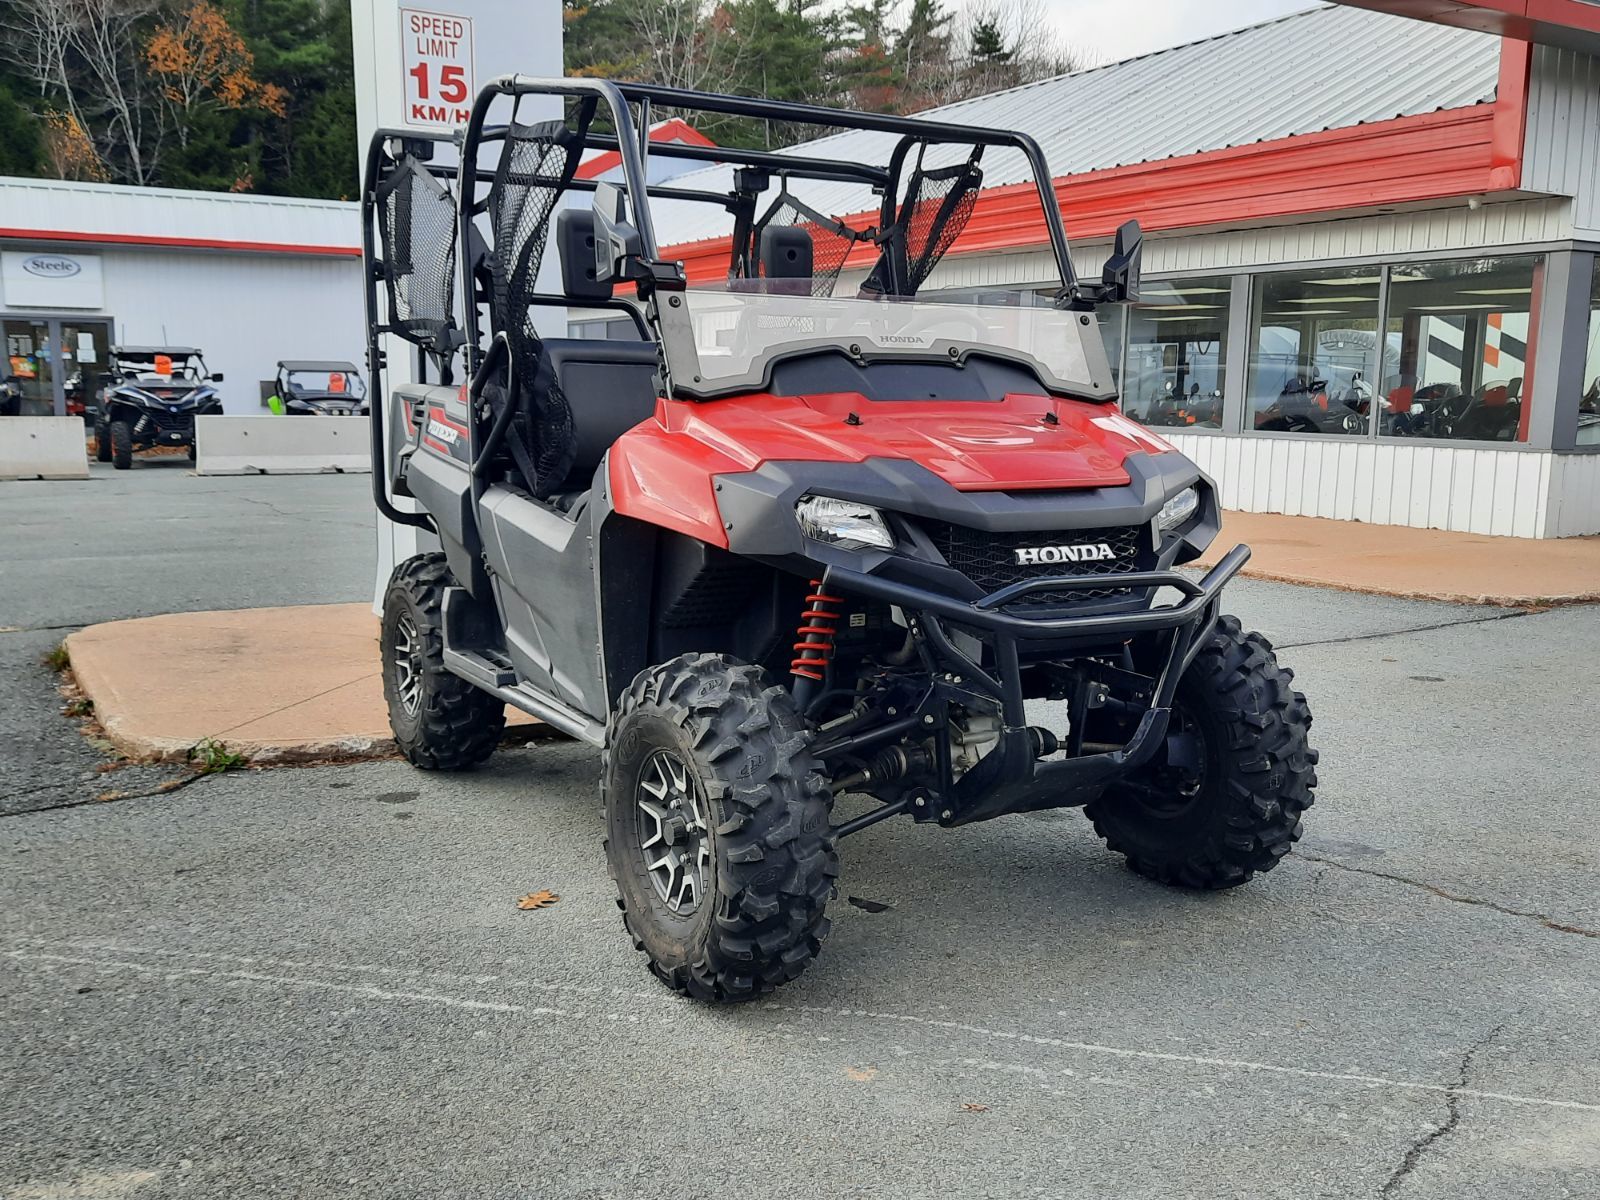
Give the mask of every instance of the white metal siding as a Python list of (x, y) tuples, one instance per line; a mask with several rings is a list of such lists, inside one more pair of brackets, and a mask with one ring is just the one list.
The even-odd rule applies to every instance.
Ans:
[(276, 361), (281, 358), (338, 359), (364, 364), (365, 330), (360, 260), (282, 255), (243, 255), (163, 250), (159, 251), (109, 251), (101, 255), (105, 282), (105, 314), (115, 319), (115, 337), (124, 344), (181, 344), (201, 347), (209, 367), (226, 375), (220, 389), (226, 412), (242, 416), (260, 412), (258, 381), (273, 377)]
[(1600, 534), (1600, 454), (1554, 455), (1545, 535), (1555, 537)]
[(64, 181), (0, 178), (0, 224), (13, 229), (116, 235), (120, 238), (139, 236), (357, 249), (361, 246), (359, 205), (355, 203), (118, 186)]
[[(1538, 537), (1600, 532), (1600, 456), (1558, 456), (1546, 453), (1382, 443), (1354, 440), (1207, 436), (1163, 433), (1164, 437), (1217, 482), (1224, 508), (1506, 536)], [(1559, 503), (1562, 518), (1553, 519)]]
[(1575, 197), (1574, 222), (1580, 237), (1600, 237), (1600, 59), (1557, 47), (1535, 47), (1528, 102), (1523, 181), (1524, 189)]

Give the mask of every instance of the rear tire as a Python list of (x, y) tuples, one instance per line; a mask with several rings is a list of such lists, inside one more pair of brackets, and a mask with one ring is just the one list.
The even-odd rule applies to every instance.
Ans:
[(442, 605), (445, 588), (455, 583), (442, 552), (414, 556), (395, 567), (386, 593), (380, 635), (383, 686), (392, 731), (399, 749), (414, 766), (430, 770), (467, 770), (482, 764), (499, 744), (506, 724), (505, 702), (445, 670), (443, 662)]
[(810, 752), (810, 735), (786, 690), (772, 685), (762, 669), (722, 655), (688, 654), (641, 673), (623, 695), (608, 728), (601, 777), (608, 868), (617, 885), (625, 928), (657, 978), (679, 993), (718, 1003), (753, 999), (800, 975), (818, 953), (830, 927), (824, 913), (839, 867), (829, 828), (832, 797)]
[(97, 421), (94, 426), (95, 442), (95, 455), (98, 462), (104, 463), (112, 461), (112, 448), (109, 430), (103, 422)]
[(1304, 694), (1291, 689), (1292, 672), (1278, 665), (1269, 642), (1258, 633), (1243, 631), (1236, 617), (1222, 616), (1177, 688), (1169, 736), (1188, 734), (1199, 758), (1175, 764), (1170, 757), (1171, 740), (1125, 782), (1112, 785), (1084, 810), (1110, 849), (1125, 855), (1129, 866), (1139, 874), (1170, 885), (1209, 890), (1231, 889), (1276, 866), (1302, 834), (1301, 814), (1313, 804), (1318, 753), (1307, 745), (1311, 716)]
[(115, 470), (127, 470), (131, 468), (133, 448), (132, 425), (124, 420), (115, 420), (110, 425), (111, 457)]

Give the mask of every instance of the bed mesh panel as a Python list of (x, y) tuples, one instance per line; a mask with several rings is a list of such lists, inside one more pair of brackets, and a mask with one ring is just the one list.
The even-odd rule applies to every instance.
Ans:
[(381, 185), (377, 199), (380, 215), (379, 230), (392, 330), (400, 336), (434, 353), (450, 352), (456, 253), (456, 204), (448, 189), (415, 159), (407, 155)]
[(575, 462), (576, 448), (570, 403), (551, 372), (543, 366), (543, 344), (533, 324), (528, 297), (538, 291), (538, 276), (548, 239), (552, 215), (577, 166), (592, 105), (581, 110), (576, 132), (561, 121), (509, 125), (488, 204), (495, 247), (489, 259), (492, 288), (491, 318), (495, 330), (507, 332), (525, 397), (508, 433), (530, 448), (535, 477), (524, 482), (534, 495), (544, 498), (559, 490)]
[(915, 172), (908, 185), (900, 219), (904, 229), (908, 294), (915, 294), (963, 231), (973, 212), (982, 182), (982, 172), (972, 163), (960, 166)]
[(751, 261), (757, 261), (755, 250), (759, 245), (762, 232), (769, 227), (801, 227), (810, 235), (813, 247), (813, 269), (811, 283), (811, 295), (819, 297), (831, 297), (836, 283), (851, 252), (858, 242), (872, 241), (871, 231), (858, 231), (803, 204), (785, 192), (779, 195), (773, 205), (753, 228), (751, 243)]

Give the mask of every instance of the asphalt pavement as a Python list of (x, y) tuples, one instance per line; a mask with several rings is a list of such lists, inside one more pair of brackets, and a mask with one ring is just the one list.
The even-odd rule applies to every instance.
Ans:
[[(1600, 608), (1521, 614), (1240, 582), (1230, 607), (1274, 638), (1312, 700), (1323, 781), (1299, 853), (1248, 887), (1213, 897), (1167, 891), (1127, 873), (1076, 812), (1030, 814), (953, 832), (887, 822), (846, 841), (832, 938), (810, 972), (766, 1003), (720, 1010), (677, 999), (653, 982), (623, 936), (602, 857), (594, 756), (567, 742), (504, 750), (473, 776), (426, 775), (397, 762), (218, 774), (170, 792), (95, 802), (107, 787), (132, 791), (66, 719), (41, 655), (73, 624), (162, 611), (365, 598), (372, 580), (364, 479), (200, 479), (181, 471), (143, 470), (80, 484), (0, 484), (0, 624), (25, 630), (0, 634), (0, 800), (0, 1075), (0, 1197), (328, 1196), (417, 1197), (1590, 1197), (1600, 1194), (1600, 854), (1594, 838), (1593, 701), (1600, 692)], [(552, 908), (519, 912), (516, 897), (546, 887), (562, 897)]]

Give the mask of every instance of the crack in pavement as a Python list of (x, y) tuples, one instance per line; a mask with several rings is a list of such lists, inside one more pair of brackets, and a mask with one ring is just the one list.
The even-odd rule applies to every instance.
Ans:
[(101, 798), (80, 799), (12, 812), (0, 813), (0, 818), (29, 816), (43, 813), (88, 806), (108, 805), (130, 800), (169, 795), (185, 788), (196, 782), (226, 772), (198, 772), (166, 781), (154, 788), (138, 792), (113, 792)]
[(1467, 1088), (1470, 1069), (1475, 1056), (1501, 1033), (1506, 1023), (1502, 1022), (1466, 1050), (1462, 1057), (1458, 1070), (1457, 1081), (1453, 1089), (1446, 1091), (1446, 1119), (1437, 1127), (1413, 1143), (1408, 1149), (1402, 1161), (1378, 1194), (1385, 1197), (1394, 1194), (1415, 1169), (1425, 1154), (1437, 1143), (1455, 1131), (1461, 1122), (1460, 1101), (1462, 1090)]
[(1541, 615), (1543, 611), (1518, 610), (1483, 616), (1478, 616), (1397, 630), (1372, 632), (1314, 641), (1274, 643), (1275, 647), (1281, 650), (1342, 644), (1393, 637), (1477, 624), (1489, 623)]
[(1504, 915), (1534, 920), (1551, 931), (1592, 939), (1600, 939), (1600, 930), (1562, 923), (1549, 915), (1529, 910), (1516, 909), (1488, 900), (1455, 893), (1429, 882), (1398, 874), (1343, 863), (1336, 860), (1296, 850), (1297, 857), (1350, 873), (1360, 874), (1403, 884), (1426, 891), (1435, 896), (1455, 903), (1486, 908)]

